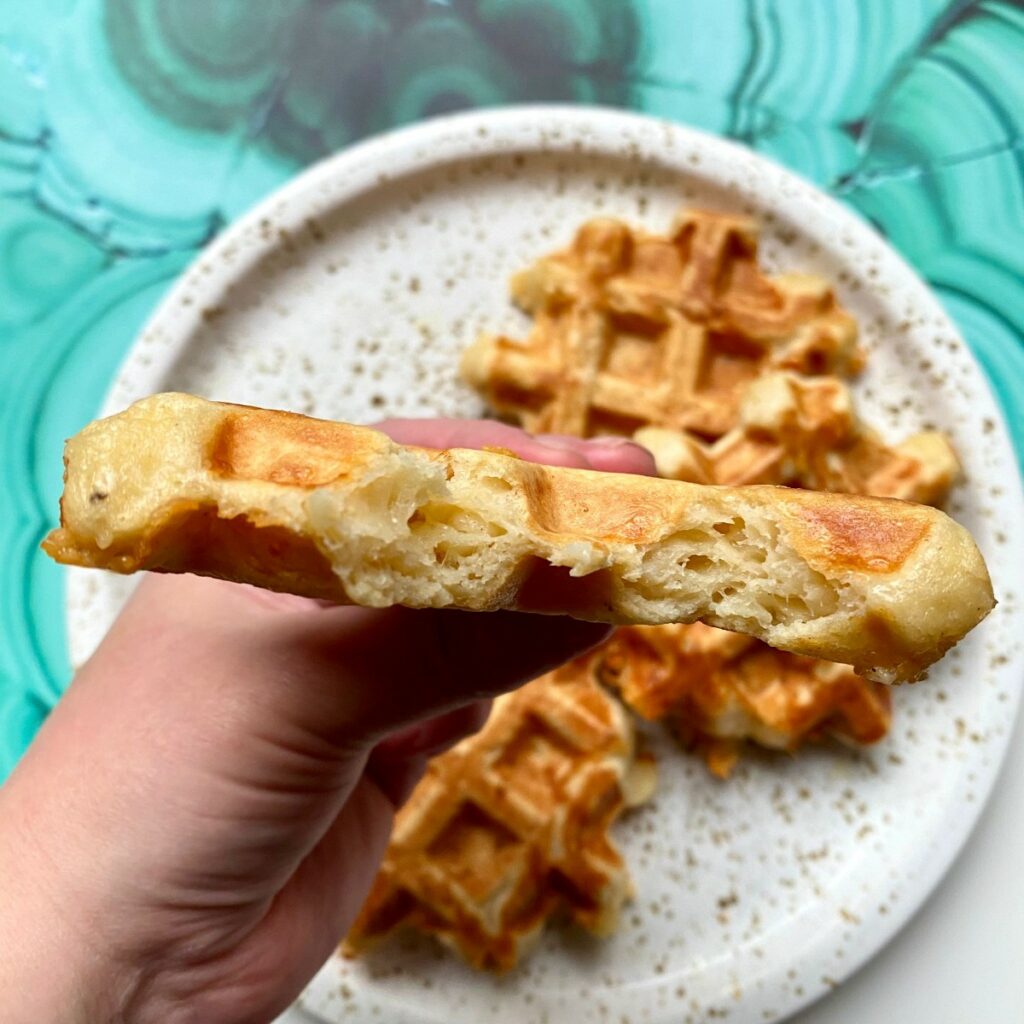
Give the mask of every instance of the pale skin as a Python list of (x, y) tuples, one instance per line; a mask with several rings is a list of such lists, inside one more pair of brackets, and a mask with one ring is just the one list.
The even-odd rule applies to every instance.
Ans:
[[(154, 576), (144, 580), (91, 660), (81, 669), (0, 795), (0, 999), (6, 1024), (262, 1024), (286, 1008), (336, 946), (361, 906), (386, 845), (394, 813), (419, 779), (428, 758), (480, 726), (490, 697), (521, 684), (604, 639), (607, 628), (559, 617), (338, 607), (208, 579)], [(653, 473), (650, 455), (628, 442), (535, 437), (493, 422), (406, 420), (381, 425), (397, 441), (433, 447), (505, 447), (532, 461), (621, 472)]]

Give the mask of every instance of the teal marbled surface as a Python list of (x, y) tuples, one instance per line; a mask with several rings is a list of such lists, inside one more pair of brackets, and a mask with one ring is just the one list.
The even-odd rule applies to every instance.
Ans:
[(0, 425), (6, 500), (0, 515), (0, 780), (7, 774), (68, 680), (60, 572), (37, 549), (57, 507), (61, 441), (92, 417), (134, 334), (172, 281), (218, 229), (308, 163), (373, 132), (460, 108), (529, 101), (598, 103), (639, 109), (736, 138), (794, 169), (869, 218), (934, 287), (986, 370), (1024, 454), (1024, 14), (1020, 3), (923, 0), (716, 0), (342, 0), (0, 0)]

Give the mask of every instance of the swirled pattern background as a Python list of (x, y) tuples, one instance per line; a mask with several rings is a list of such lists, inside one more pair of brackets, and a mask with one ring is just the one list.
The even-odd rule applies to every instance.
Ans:
[(57, 506), (61, 441), (92, 416), (136, 331), (177, 274), (218, 229), (306, 164), (370, 133), (460, 108), (533, 101), (597, 103), (636, 108), (739, 139), (803, 174), (868, 217), (931, 283), (984, 365), (1024, 453), (1024, 8), (1006, 0), (855, 0), (836, 5), (807, 0), (435, 0), (5, 0), (0, 7), (0, 420), (4, 501), (0, 509), (0, 780), (8, 772), (68, 680), (59, 569), (40, 557), (37, 546)]

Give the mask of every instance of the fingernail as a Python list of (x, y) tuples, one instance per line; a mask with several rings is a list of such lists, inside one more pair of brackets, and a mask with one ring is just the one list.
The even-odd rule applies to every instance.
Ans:
[(610, 436), (588, 440), (586, 450), (588, 461), (598, 470), (626, 471), (645, 474), (654, 474), (656, 469), (654, 461), (649, 451), (639, 444), (627, 438), (615, 436)]
[(533, 439), (543, 446), (552, 450), (562, 452), (578, 452), (578, 443), (574, 444), (572, 440), (558, 435), (548, 434), (536, 434)]
[(610, 436), (599, 436), (590, 439), (586, 442), (588, 446), (599, 447), (609, 450), (622, 450), (626, 448), (643, 448), (639, 444), (627, 438), (608, 435)]

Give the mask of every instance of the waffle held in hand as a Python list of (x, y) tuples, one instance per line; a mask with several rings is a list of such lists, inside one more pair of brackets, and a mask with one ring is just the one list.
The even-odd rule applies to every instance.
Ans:
[(118, 415), (93, 423), (67, 443), (60, 527), (47, 537), (43, 548), (58, 561), (128, 573), (143, 569), (205, 574), (344, 603), (538, 611), (622, 624), (700, 621), (753, 636), (795, 653), (851, 664), (862, 674), (887, 682), (913, 679), (985, 616), (994, 604), (987, 568), (969, 532), (937, 510), (904, 502), (770, 487), (728, 488), (532, 464), (497, 451), (433, 450), (397, 445), (379, 431), (289, 413), (216, 403), (179, 393), (144, 399)]

